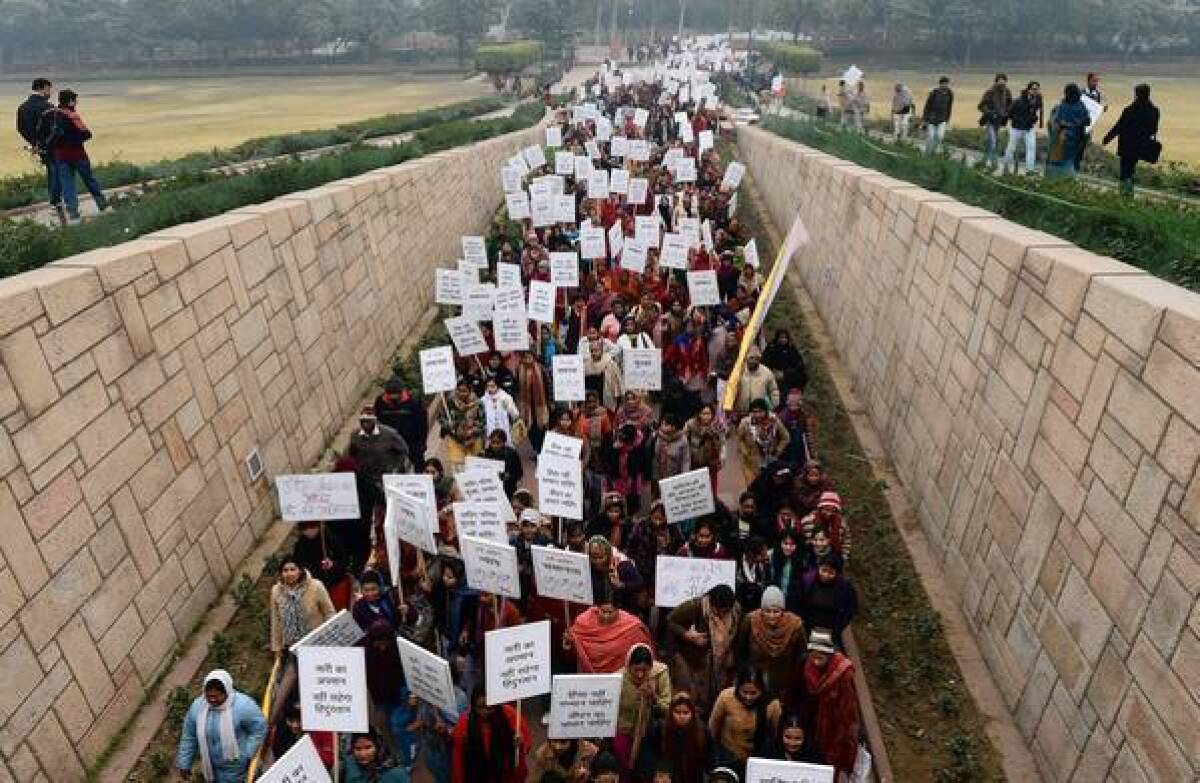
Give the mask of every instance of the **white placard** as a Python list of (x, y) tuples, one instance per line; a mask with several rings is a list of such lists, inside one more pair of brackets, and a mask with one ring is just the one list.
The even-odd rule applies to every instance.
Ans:
[(724, 584), (734, 589), (736, 563), (732, 560), (719, 560), (699, 558), (676, 557), (660, 555), (656, 558), (655, 602), (656, 606), (672, 608), (686, 601), (703, 595), (714, 586)]
[(660, 480), (659, 485), (668, 523), (676, 523), (700, 517), (715, 512), (715, 507), (709, 471), (706, 467)]
[(620, 264), (621, 268), (640, 274), (644, 273), (647, 257), (647, 250), (645, 242), (635, 237), (626, 240), (621, 255)]
[(498, 475), (503, 474), (505, 467), (505, 463), (501, 460), (487, 458), (476, 456), (467, 456), (464, 465), (464, 473), (483, 472), (489, 472)]
[(524, 290), (518, 286), (510, 286), (495, 289), (493, 301), (494, 312), (492, 316), (493, 320), (497, 315), (518, 315), (524, 317), (525, 307)]
[(440, 305), (455, 306), (461, 306), (463, 302), (463, 275), (456, 269), (437, 268), (435, 272), (435, 302)]
[(361, 517), (354, 473), (350, 472), (303, 474), (285, 474), (276, 476), (275, 480), (282, 521), (289, 522), (356, 519)]
[[(387, 505), (385, 520), (385, 535), (391, 535), (432, 555), (437, 555), (437, 547), (434, 536), (437, 528), (437, 521), (435, 507), (419, 499), (400, 492), (390, 492), (385, 490)], [(389, 563), (395, 572), (399, 566), (399, 548), (396, 549), (397, 558), (393, 561), (389, 546)], [(398, 583), (398, 573), (393, 573), (393, 583)]]
[(498, 289), (510, 289), (514, 288), (518, 290), (522, 289), (521, 274), (521, 269), (518, 264), (507, 262), (497, 262), (497, 283)]
[(353, 617), (350, 611), (344, 609), (339, 612), (295, 643), (289, 649), (293, 652), (302, 647), (352, 647), (366, 634)]
[(432, 475), (423, 473), (399, 474), (383, 474), (382, 479), (385, 492), (403, 493), (424, 503), (435, 509), (438, 505)]
[(624, 244), (624, 238), (622, 222), (618, 218), (609, 229), (607, 233), (609, 251), (609, 255), (613, 257), (617, 256), (622, 251)]
[(609, 188), (611, 193), (624, 194), (627, 192), (630, 178), (629, 172), (624, 169), (613, 169), (610, 174)]
[(586, 183), (589, 175), (592, 169), (591, 159), (586, 156), (574, 156), (574, 176), (577, 181)]
[(580, 249), (582, 258), (595, 259), (601, 259), (606, 258), (605, 233), (603, 228), (596, 226), (589, 226), (580, 230)]
[(660, 243), (660, 229), (659, 218), (657, 214), (641, 215), (635, 216), (635, 237), (648, 248), (657, 248)]
[(644, 128), (649, 118), (649, 113), (647, 109), (639, 107), (635, 109), (634, 116), (634, 124), (639, 128)]
[(467, 500), (479, 503), (492, 504), (498, 509), (503, 520), (516, 522), (516, 518), (506, 494), (498, 472), (489, 466), (482, 469), (469, 469), (456, 475), (455, 480), (456, 485)]
[(492, 320), (494, 345), (496, 350), (501, 352), (524, 351), (529, 350), (530, 342), (528, 327), (528, 320), (523, 312), (518, 313), (496, 313)]
[(675, 159), (674, 172), (675, 181), (681, 183), (691, 183), (697, 181), (697, 170), (695, 158), (685, 157)]
[(746, 264), (756, 269), (760, 266), (760, 261), (756, 244), (756, 239), (751, 239), (743, 248), (743, 257)]
[(596, 119), (596, 136), (598, 141), (607, 142), (611, 139), (612, 133), (612, 123), (608, 118), (602, 115)]
[(731, 197), (728, 204), (727, 215), (728, 219), (734, 217), (738, 208), (738, 196), (735, 192)]
[(627, 148), (629, 153), (628, 157), (633, 160), (639, 162), (646, 162), (650, 160), (651, 153), (651, 149), (649, 141), (644, 139), (637, 139), (629, 142)]
[(701, 226), (701, 233), (705, 249), (710, 253), (715, 253), (715, 244), (713, 236), (711, 221), (706, 218)]
[(609, 195), (609, 183), (608, 172), (603, 169), (594, 169), (589, 174), (587, 180), (587, 198), (601, 200), (606, 199)]
[(502, 185), (503, 189), (506, 193), (515, 192), (521, 190), (522, 186), (523, 173), (520, 169), (510, 166), (505, 166), (501, 172)]
[(569, 151), (560, 151), (555, 152), (555, 173), (559, 175), (568, 176), (574, 175), (575, 171), (575, 156)]
[(660, 258), (661, 266), (665, 268), (680, 269), (687, 269), (688, 263), (688, 239), (682, 233), (667, 233), (663, 235), (662, 249)]
[(574, 224), (576, 220), (576, 204), (574, 196), (570, 194), (565, 194), (556, 197), (554, 203), (553, 222), (558, 223)]
[(622, 351), (623, 371), (626, 390), (638, 390), (661, 391), (662, 385), (662, 374), (661, 351), (657, 348), (631, 348)]
[(649, 186), (647, 178), (630, 177), (627, 190), (627, 203), (634, 205), (641, 205), (645, 204)]
[(576, 354), (557, 354), (552, 359), (552, 375), (553, 397), (556, 402), (579, 402), (585, 400), (585, 388), (583, 362), (583, 356)]
[(566, 435), (554, 431), (550, 431), (545, 434), (542, 445), (541, 454), (558, 457), (565, 459), (578, 461), (581, 457), (583, 443), (582, 439)]
[(677, 227), (678, 233), (684, 236), (687, 241), (688, 248), (699, 247), (701, 242), (701, 235), (700, 220), (697, 218), (685, 217), (677, 220)]
[(459, 542), (464, 561), (467, 583), (471, 588), (516, 599), (521, 597), (516, 550), (511, 545), (497, 543), (483, 539), (459, 535)]
[(479, 273), (481, 268), (472, 262), (459, 258), (456, 262), (456, 268), (462, 278), (463, 284), (464, 296), (465, 296), (466, 285), (479, 284)]
[(534, 170), (538, 169), (546, 165), (546, 159), (542, 147), (537, 145), (532, 145), (523, 149), (522, 154), (527, 164)]
[(523, 191), (506, 193), (505, 198), (506, 208), (508, 217), (513, 220), (523, 220), (531, 217), (531, 207), (529, 195)]
[(553, 323), (554, 319), (555, 299), (557, 290), (553, 284), (547, 281), (534, 280), (530, 282), (529, 291), (527, 313), (529, 319), (545, 323)]
[(835, 771), (833, 766), (756, 758), (752, 757), (748, 759), (746, 771), (746, 783), (833, 783)]
[(610, 140), (610, 155), (613, 157), (618, 157), (622, 158), (626, 156), (628, 152), (628, 139), (623, 136), (613, 136)]
[(721, 183), (721, 188), (735, 190), (739, 187), (745, 172), (745, 165), (738, 162), (734, 161), (729, 163), (727, 167)]
[(485, 662), (487, 703), (491, 706), (549, 693), (551, 689), (550, 621), (537, 622), (485, 632)]
[(500, 544), (508, 544), (508, 538), (502, 511), (494, 502), (459, 501), (453, 504), (453, 512), (459, 537), (467, 536)]
[(466, 285), (464, 290), (463, 297), (462, 318), (476, 321), (484, 321), (491, 319), (494, 309), (494, 300), (496, 288), (494, 284), (473, 282)]
[(507, 160), (506, 165), (511, 168), (519, 172), (522, 178), (530, 173), (528, 165), (520, 152), (519, 152)]
[(461, 244), (463, 252), (463, 259), (479, 267), (484, 267), (488, 266), (485, 241), (482, 236), (470, 235), (466, 235), (461, 237)]
[(541, 455), (538, 460), (537, 475), (539, 499), (538, 506), (541, 514), (564, 517), (575, 520), (582, 520), (582, 478), (581, 463), (577, 460), (570, 460), (548, 455)]
[(309, 734), (305, 734), (258, 779), (258, 783), (331, 783), (331, 779)]
[(531, 545), (531, 550), (537, 594), (542, 597), (556, 599), (591, 606), (593, 602), (590, 562), (587, 554), (550, 547)]
[(712, 130), (704, 130), (699, 133), (698, 142), (699, 151), (703, 152), (714, 147), (714, 135)]
[(551, 195), (535, 195), (531, 197), (531, 206), (532, 222), (533, 226), (538, 228), (550, 226), (555, 222), (555, 206), (556, 198)]
[(305, 731), (330, 731), (342, 733), (365, 732), (369, 730), (369, 713), (365, 664), (365, 649), (358, 647), (323, 647), (305, 646), (296, 650), (302, 726)]
[(598, 160), (601, 156), (600, 148), (597, 142), (592, 140), (585, 142), (585, 148), (589, 160)]
[(562, 146), (562, 132), (560, 127), (556, 125), (552, 125), (545, 128), (545, 146), (553, 148), (557, 148)]
[(443, 392), (453, 391), (456, 387), (457, 377), (452, 348), (447, 346), (421, 350), (419, 354), (423, 392), (427, 395)]
[(396, 641), (407, 686), (415, 697), (453, 715), (459, 711), (449, 662), (441, 657), (402, 637), (397, 637)]
[(720, 295), (716, 272), (712, 270), (703, 270), (699, 271), (687, 271), (687, 279), (690, 305), (695, 306), (715, 306), (720, 304)]
[(487, 352), (489, 348), (477, 322), (468, 317), (446, 318), (444, 322), (456, 350), (461, 356), (469, 356)]
[(551, 283), (557, 287), (566, 288), (574, 288), (580, 285), (579, 267), (580, 267), (579, 255), (574, 252), (563, 252), (558, 251), (550, 253), (550, 263)]
[(623, 674), (608, 674), (555, 675), (552, 682), (550, 720), (547, 737), (554, 740), (580, 738), (609, 738), (615, 736), (620, 702)]

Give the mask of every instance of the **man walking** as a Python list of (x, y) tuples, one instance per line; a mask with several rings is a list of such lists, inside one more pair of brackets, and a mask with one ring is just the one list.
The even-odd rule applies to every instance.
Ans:
[(985, 146), (983, 162), (985, 166), (992, 166), (996, 164), (998, 156), (998, 131), (1007, 124), (1009, 111), (1013, 102), (1011, 92), (1008, 87), (1006, 73), (997, 73), (994, 83), (983, 95), (978, 105), (981, 115), (979, 123), (985, 130)]
[(931, 90), (928, 95), (923, 108), (922, 119), (927, 131), (926, 154), (932, 154), (936, 152), (941, 144), (951, 117), (954, 97), (949, 77), (943, 76), (939, 78), (938, 86)]
[(55, 116), (54, 138), (51, 146), (67, 215), (67, 223), (76, 223), (80, 220), (79, 205), (75, 182), (75, 173), (79, 174), (85, 186), (92, 195), (98, 210), (103, 211), (107, 205), (106, 199), (92, 171), (84, 145), (93, 135), (77, 112), (78, 94), (71, 90), (60, 90), (59, 95), (59, 106)]
[(1031, 81), (1011, 106), (1009, 115), (1012, 125), (1005, 155), (1002, 164), (1002, 170), (1006, 171), (1011, 165), (1015, 174), (1017, 166), (1014, 160), (1014, 154), (1022, 143), (1024, 144), (1025, 164), (1025, 174), (1032, 174), (1036, 163), (1036, 145), (1037, 129), (1043, 128), (1044, 116), (1043, 104), (1039, 82)]
[(893, 122), (894, 137), (897, 142), (907, 139), (911, 117), (913, 112), (914, 100), (912, 93), (903, 83), (896, 83), (894, 90), (891, 107)]
[(60, 220), (65, 221), (65, 214), (62, 207), (62, 193), (58, 177), (55, 161), (42, 136), (47, 135), (53, 130), (55, 119), (55, 110), (50, 98), (53, 91), (53, 83), (47, 78), (37, 78), (32, 81), (31, 94), (19, 107), (16, 114), (16, 126), (19, 134), (29, 146), (31, 154), (37, 157), (46, 170), (49, 201), (59, 215)]

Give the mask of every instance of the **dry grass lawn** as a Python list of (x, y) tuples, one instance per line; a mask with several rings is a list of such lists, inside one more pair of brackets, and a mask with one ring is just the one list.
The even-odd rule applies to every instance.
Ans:
[[(195, 151), (235, 144), (252, 137), (321, 128), (390, 113), (408, 112), (491, 94), (491, 87), (480, 80), (439, 77), (419, 79), (398, 74), (341, 74), (324, 76), (237, 76), (120, 80), (69, 81), (58, 84), (80, 92), (80, 110), (96, 137), (88, 148), (94, 162), (107, 162), (117, 159), (140, 163), (175, 157)], [(0, 124), (0, 176), (33, 170), (11, 121)], [(28, 93), (28, 81), (0, 81), (0, 104), (15, 108)]]
[[(1200, 165), (1200, 86), (1195, 77), (1196, 64), (1140, 66), (1135, 71), (1102, 71), (1101, 89), (1110, 108), (1099, 123), (1099, 133), (1103, 134), (1119, 116), (1121, 109), (1133, 98), (1133, 85), (1146, 81), (1152, 88), (1152, 99), (1160, 109), (1162, 116), (1159, 139), (1164, 143), (1164, 157)], [(866, 76), (868, 93), (871, 99), (873, 116), (888, 119), (890, 115), (890, 95), (897, 81), (906, 84), (916, 97), (919, 110), (929, 89), (936, 85), (938, 77), (944, 74), (951, 78), (956, 97), (952, 123), (955, 127), (977, 127), (979, 113), (975, 108), (983, 92), (992, 82), (995, 70), (962, 71), (947, 67), (945, 71), (883, 68), (877, 66), (863, 66)], [(1008, 74), (1010, 87), (1015, 93), (1032, 79), (1041, 82), (1048, 110), (1062, 96), (1062, 89), (1070, 80), (1082, 84), (1087, 68), (1082, 66), (1079, 72), (1069, 72), (1059, 63), (1042, 70), (1026, 66), (1015, 68), (1000, 68)], [(826, 79), (831, 95), (836, 94), (837, 79)], [(850, 63), (838, 63), (828, 71), (841, 73)], [(807, 85), (811, 90), (816, 81), (810, 80)]]

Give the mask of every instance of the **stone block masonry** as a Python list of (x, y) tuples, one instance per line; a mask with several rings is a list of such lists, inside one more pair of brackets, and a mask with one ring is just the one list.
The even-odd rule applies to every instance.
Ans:
[(789, 225), (798, 210), (813, 238), (792, 262), (827, 324), (853, 382), (887, 448), (982, 652), (1047, 781), (1194, 781), (1200, 773), (1200, 446), (1200, 296), (1056, 238), (755, 128), (740, 128), (738, 146), (777, 226)]
[(79, 781), (130, 717), (174, 650), (250, 549), (274, 500), (267, 478), (250, 483), (242, 461), (254, 447), (263, 455), (267, 475), (308, 470), (432, 301), (432, 270), (460, 257), (460, 234), (481, 233), (502, 198), (498, 174), (502, 162), (541, 136), (536, 127), (300, 193), (64, 260), (0, 283), (0, 781)]

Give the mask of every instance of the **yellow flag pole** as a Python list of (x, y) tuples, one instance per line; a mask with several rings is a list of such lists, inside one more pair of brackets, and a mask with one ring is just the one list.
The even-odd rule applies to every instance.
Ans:
[(777, 294), (788, 267), (791, 258), (799, 247), (808, 241), (809, 235), (798, 213), (783, 243), (780, 247), (762, 293), (757, 302), (740, 344), (738, 356), (726, 386), (722, 406), (725, 411), (733, 410), (737, 397), (740, 379), (749, 350), (756, 342), (767, 314)]

